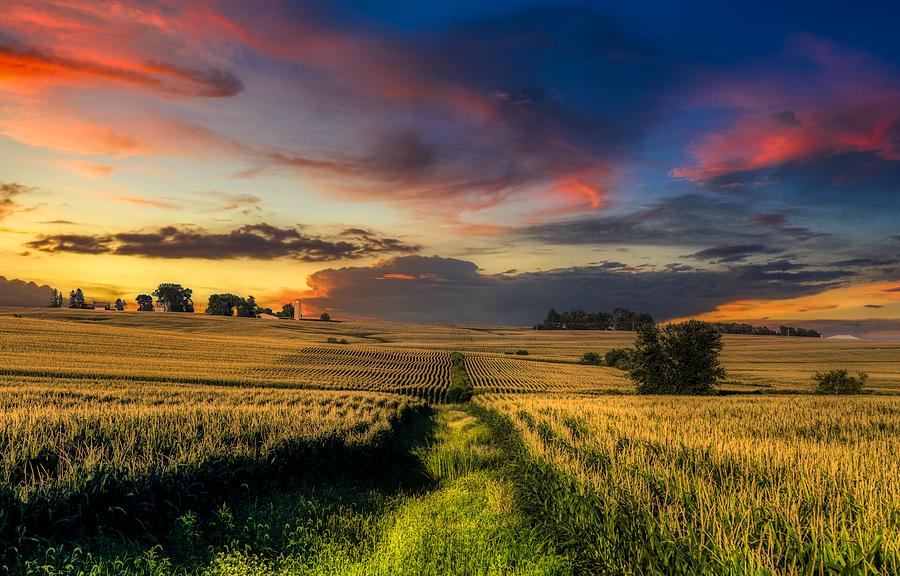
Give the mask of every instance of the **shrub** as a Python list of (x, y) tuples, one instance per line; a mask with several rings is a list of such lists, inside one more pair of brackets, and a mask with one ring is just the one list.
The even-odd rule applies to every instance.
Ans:
[(868, 374), (863, 372), (858, 373), (858, 377), (851, 377), (846, 369), (837, 369), (822, 373), (818, 372), (812, 377), (817, 385), (817, 392), (821, 394), (838, 394), (843, 395), (863, 393), (864, 386), (868, 378)]
[(726, 375), (718, 360), (722, 347), (721, 333), (711, 324), (694, 319), (686, 322), (668, 325), (662, 330), (650, 324), (639, 328), (634, 350), (629, 356), (628, 376), (636, 383), (638, 394), (709, 394), (714, 392), (714, 384)]
[(529, 355), (529, 353), (528, 351), (523, 349), (520, 349), (515, 352), (516, 355)]
[(327, 313), (322, 313), (320, 316), (320, 320), (324, 322), (330, 322), (331, 320), (331, 318), (329, 314)]
[(338, 339), (334, 337), (329, 337), (326, 342), (326, 343), (337, 344), (349, 344), (349, 342), (345, 339)]
[(599, 354), (595, 352), (585, 352), (579, 362), (581, 364), (598, 366), (602, 365), (601, 358)]
[(628, 363), (630, 358), (631, 352), (629, 349), (623, 348), (614, 348), (607, 351), (604, 356), (604, 362), (606, 366), (612, 367), (624, 370), (628, 369)]

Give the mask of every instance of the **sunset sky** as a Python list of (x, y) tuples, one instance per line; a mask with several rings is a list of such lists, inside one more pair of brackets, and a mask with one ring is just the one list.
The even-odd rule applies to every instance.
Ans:
[(249, 294), (274, 307), (300, 296), (308, 312), (329, 311), (337, 317), (528, 324), (541, 319), (548, 308), (600, 310), (624, 307), (650, 312), (658, 319), (693, 317), (771, 324), (789, 320), (839, 333), (900, 334), (900, 6), (895, 2), (828, 3), (558, 2), (406, 2), (0, 1), (0, 305), (42, 304), (48, 285), (66, 292), (80, 286), (90, 298), (133, 298), (166, 281), (190, 286), (201, 309), (210, 292)]

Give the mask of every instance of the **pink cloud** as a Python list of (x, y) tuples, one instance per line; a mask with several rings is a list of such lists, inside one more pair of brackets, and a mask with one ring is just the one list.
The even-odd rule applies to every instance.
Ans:
[(672, 169), (672, 175), (696, 181), (704, 181), (726, 174), (774, 166), (791, 161), (799, 161), (818, 155), (848, 152), (874, 152), (886, 159), (900, 159), (897, 133), (900, 129), (900, 84), (883, 64), (866, 56), (809, 36), (798, 36), (791, 41), (784, 57), (800, 59), (816, 67), (811, 76), (794, 77), (761, 71), (749, 79), (729, 78), (708, 79), (701, 82), (689, 102), (695, 106), (734, 107), (738, 116), (729, 128), (704, 134), (688, 149), (694, 163)]

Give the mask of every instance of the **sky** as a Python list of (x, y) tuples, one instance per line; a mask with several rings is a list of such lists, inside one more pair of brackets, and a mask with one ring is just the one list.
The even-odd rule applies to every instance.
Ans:
[(273, 308), (299, 297), (307, 314), (409, 321), (532, 324), (550, 308), (599, 311), (622, 307), (651, 312), (658, 320), (686, 318), (828, 326), (829, 332), (900, 336), (900, 42), (896, 42), (897, 2), (830, 3), (584, 2), (293, 2), (1, 0), (0, 33), (0, 305), (42, 305), (51, 287), (103, 300), (151, 292), (161, 281), (192, 287), (200, 311), (210, 293), (250, 294)]

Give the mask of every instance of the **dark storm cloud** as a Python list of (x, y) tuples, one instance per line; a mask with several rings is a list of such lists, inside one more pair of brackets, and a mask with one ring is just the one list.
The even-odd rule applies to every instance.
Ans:
[(745, 260), (750, 256), (782, 253), (784, 249), (775, 248), (760, 244), (738, 244), (736, 245), (722, 245), (702, 250), (690, 255), (691, 258), (713, 262), (725, 263), (726, 262), (736, 262)]
[(27, 282), (15, 279), (10, 279), (0, 276), (0, 306), (46, 306), (50, 300), (53, 293), (52, 288), (45, 285), (41, 286), (33, 282)]
[(87, 254), (108, 254), (170, 259), (193, 258), (218, 260), (225, 259), (250, 258), (265, 260), (287, 258), (308, 262), (319, 262), (358, 258), (381, 254), (410, 254), (418, 251), (419, 247), (394, 238), (387, 238), (368, 230), (353, 228), (331, 237), (309, 235), (298, 228), (282, 228), (264, 223), (244, 226), (225, 233), (213, 233), (199, 228), (168, 226), (153, 232), (134, 232), (105, 235), (44, 235), (26, 245), (30, 248), (50, 253), (65, 252)]
[(322, 270), (308, 277), (309, 286), (324, 296), (306, 299), (318, 307), (339, 310), (343, 313), (403, 320), (528, 324), (539, 320), (550, 307), (606, 310), (621, 306), (651, 312), (657, 319), (701, 313), (727, 302), (744, 298), (778, 299), (810, 294), (838, 286), (854, 275), (848, 271), (791, 269), (783, 266), (735, 265), (723, 271), (686, 270), (638, 271), (631, 269), (613, 269), (606, 265), (577, 267), (530, 273), (485, 275), (474, 262), (439, 257), (405, 256), (380, 262), (372, 266)]
[(768, 250), (778, 250), (778, 247), (768, 246), (772, 241), (793, 242), (815, 238), (819, 233), (808, 228), (788, 225), (786, 216), (779, 214), (754, 214), (751, 205), (747, 202), (736, 199), (696, 194), (690, 194), (662, 200), (650, 206), (633, 212), (542, 224), (520, 230), (519, 234), (538, 241), (557, 244), (597, 244), (680, 245), (688, 246), (711, 245), (712, 249), (726, 244), (753, 245), (766, 245)]

